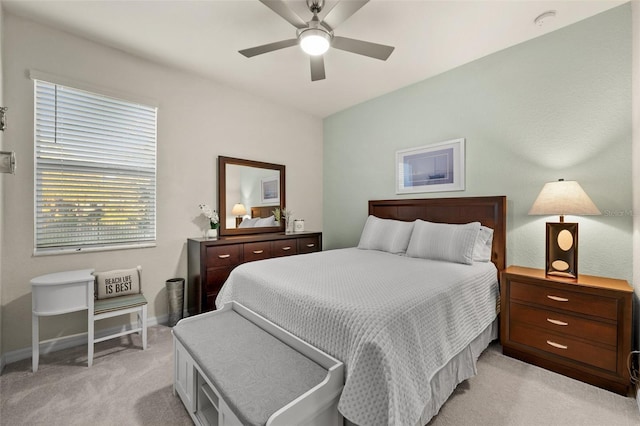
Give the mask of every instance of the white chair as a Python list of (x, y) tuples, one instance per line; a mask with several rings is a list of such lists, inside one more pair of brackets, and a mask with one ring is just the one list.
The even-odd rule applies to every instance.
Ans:
[[(143, 350), (147, 349), (147, 301), (142, 293), (141, 266), (136, 268), (93, 273), (96, 277), (94, 308), (89, 310), (88, 338), (90, 343), (88, 354), (88, 365), (90, 368), (93, 362), (94, 347), (95, 343), (134, 333), (141, 333)], [(130, 329), (105, 336), (95, 338), (95, 322), (102, 319), (123, 315), (128, 315), (132, 313), (137, 313), (137, 326)]]

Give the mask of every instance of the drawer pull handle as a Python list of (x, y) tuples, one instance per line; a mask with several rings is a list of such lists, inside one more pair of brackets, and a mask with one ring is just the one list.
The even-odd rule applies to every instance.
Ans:
[(567, 326), (568, 324), (569, 323), (558, 320), (547, 318), (547, 321), (553, 324), (561, 326)]
[(307, 247), (311, 248), (315, 246), (315, 245), (314, 243), (310, 243), (306, 245)]
[(287, 251), (291, 249), (291, 246), (285, 246), (287, 247), (282, 247), (282, 250)]
[(254, 249), (253, 254), (261, 254), (265, 251), (263, 250), (255, 250)]
[(561, 297), (549, 295), (547, 295), (547, 299), (548, 298), (555, 301), (562, 302), (568, 302), (569, 300), (569, 299)]
[(568, 346), (564, 345), (548, 340), (547, 339), (546, 343), (551, 346), (556, 348), (565, 350), (568, 349)]
[(225, 259), (230, 257), (232, 255), (228, 254), (222, 254), (217, 256), (221, 259)]

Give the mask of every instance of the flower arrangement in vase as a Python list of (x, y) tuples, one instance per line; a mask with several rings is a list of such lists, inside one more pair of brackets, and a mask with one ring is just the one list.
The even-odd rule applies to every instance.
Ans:
[(285, 232), (289, 232), (290, 224), (292, 221), (293, 216), (292, 215), (292, 211), (288, 210), (285, 208), (280, 209), (279, 207), (274, 209), (272, 212), (274, 214), (274, 218), (279, 227), (281, 219), (285, 219)]
[(199, 207), (201, 209), (202, 213), (209, 221), (210, 228), (206, 232), (206, 238), (217, 238), (217, 230), (219, 226), (219, 216), (216, 210), (211, 209), (207, 204), (200, 204)]
[(272, 212), (274, 216), (274, 219), (276, 223), (276, 226), (279, 226), (280, 224), (281, 217), (282, 213), (280, 208), (278, 207), (272, 211)]

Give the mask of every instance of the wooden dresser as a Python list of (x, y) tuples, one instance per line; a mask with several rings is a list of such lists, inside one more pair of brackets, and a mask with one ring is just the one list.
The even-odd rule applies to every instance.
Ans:
[(544, 270), (512, 266), (502, 272), (501, 289), (501, 342), (505, 354), (626, 396), (631, 389), (630, 379), (627, 367), (627, 357), (631, 349), (632, 301), (633, 291), (627, 281), (586, 275), (582, 275), (576, 280), (545, 276)]
[(216, 239), (188, 239), (188, 282), (187, 293), (189, 316), (215, 309), (215, 300), (220, 289), (234, 268), (243, 263), (258, 260), (320, 251), (322, 247), (322, 232), (300, 232), (298, 233), (270, 233), (241, 236), (220, 237)]

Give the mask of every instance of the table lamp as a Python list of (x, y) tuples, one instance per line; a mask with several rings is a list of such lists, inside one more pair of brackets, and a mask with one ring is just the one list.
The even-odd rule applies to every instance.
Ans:
[(244, 216), (247, 212), (247, 211), (244, 205), (240, 203), (236, 203), (233, 207), (231, 211), (232, 215), (236, 215), (236, 229), (242, 221), (243, 219), (243, 214)]
[(564, 215), (600, 215), (601, 213), (586, 193), (576, 181), (567, 181), (560, 179), (556, 182), (550, 182), (545, 184), (530, 210), (528, 215), (560, 215), (560, 222), (546, 222), (546, 275), (573, 278), (578, 278), (578, 223), (570, 223), (564, 222)]

